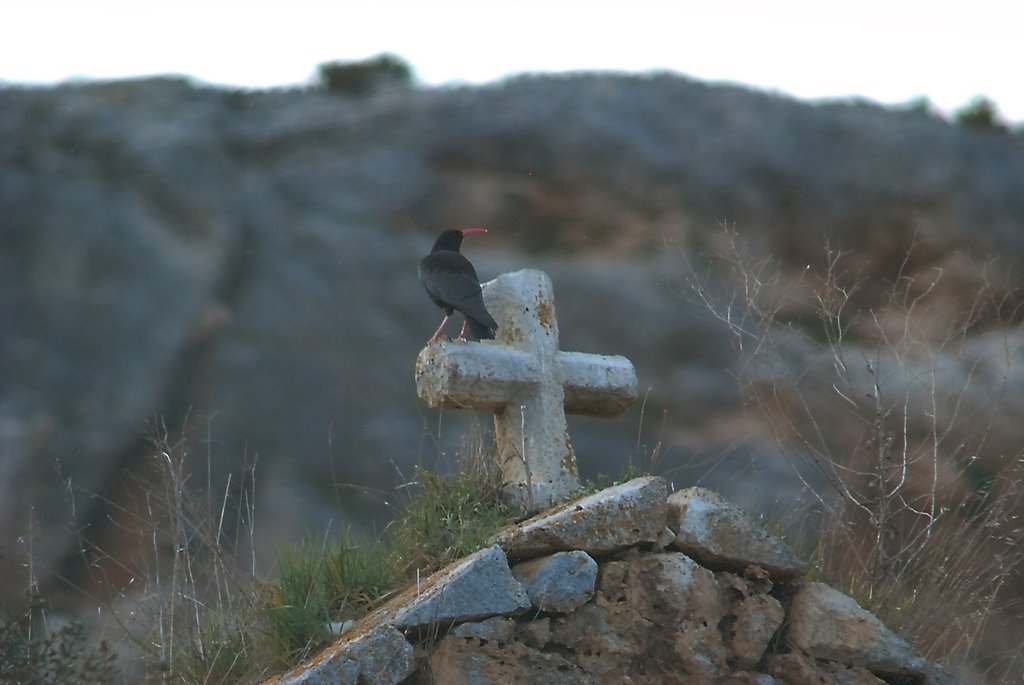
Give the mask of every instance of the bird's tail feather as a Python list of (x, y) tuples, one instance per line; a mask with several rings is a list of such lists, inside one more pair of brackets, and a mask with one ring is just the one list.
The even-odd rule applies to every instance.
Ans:
[(491, 339), (495, 338), (496, 327), (491, 328), (473, 318), (466, 316), (467, 328), (467, 337), (472, 340)]

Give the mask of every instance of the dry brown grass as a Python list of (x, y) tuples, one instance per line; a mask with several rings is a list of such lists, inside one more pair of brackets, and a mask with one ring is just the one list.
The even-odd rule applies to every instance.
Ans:
[(237, 486), (230, 478), (218, 497), (213, 495), (210, 476), (195, 484), (197, 461), (190, 458), (189, 446), (203, 442), (185, 426), (175, 435), (160, 423), (151, 430), (150, 473), (136, 484), (137, 502), (117, 508), (111, 520), (135, 543), (111, 554), (83, 535), (78, 539), (93, 586), (108, 589), (108, 599), (96, 598), (115, 622), (123, 653), (137, 655), (124, 665), (125, 681), (193, 685), (255, 683), (294, 666), (334, 640), (337, 632), (419, 577), (480, 548), (504, 524), (513, 518), (513, 511), (501, 501), (501, 479), (496, 460), (475, 432), (449, 464), (450, 477), (419, 467), (402, 488), (395, 521), (375, 539), (360, 545), (344, 531), (311, 533), (299, 543), (278, 549), (276, 571), (267, 579), (258, 572), (254, 555), (255, 499), (255, 465), (246, 468)]
[(1024, 333), (1015, 328), (1019, 298), (996, 277), (978, 273), (972, 282), (952, 273), (955, 307), (951, 307), (943, 268), (911, 269), (911, 254), (888, 275), (860, 270), (854, 257), (824, 247), (821, 264), (792, 277), (773, 260), (753, 255), (736, 233), (725, 230), (714, 259), (725, 283), (693, 282), (693, 290), (714, 316), (726, 323), (744, 360), (740, 381), (747, 406), (765, 420), (778, 447), (794, 463), (793, 476), (802, 479), (808, 499), (793, 510), (804, 523), (821, 577), (859, 600), (928, 656), (960, 671), (966, 679), (997, 681), (1024, 673), (1024, 659), (1017, 636), (1024, 630), (1024, 525), (1024, 423), (1019, 420), (1024, 402)]

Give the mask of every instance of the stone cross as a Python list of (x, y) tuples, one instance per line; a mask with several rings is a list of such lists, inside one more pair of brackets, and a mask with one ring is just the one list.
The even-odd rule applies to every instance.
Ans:
[(482, 286), (485, 304), (498, 323), (497, 340), (477, 342), (439, 342), (423, 348), (416, 361), (417, 394), (431, 406), (493, 412), (497, 446), (508, 500), (525, 513), (532, 513), (559, 501), (579, 489), (575, 455), (567, 431), (565, 413), (602, 417), (616, 417), (636, 400), (639, 386), (633, 364), (624, 357), (559, 351), (552, 283), (547, 274), (533, 269), (504, 274)]

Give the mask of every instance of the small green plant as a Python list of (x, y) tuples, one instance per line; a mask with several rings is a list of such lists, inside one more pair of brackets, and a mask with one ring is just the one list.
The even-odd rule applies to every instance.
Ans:
[[(398, 519), (394, 531), (397, 548), (402, 551), (399, 560), (407, 571), (429, 572), (484, 547), (489, 539), (503, 526), (513, 520), (515, 512), (502, 501), (500, 475), (496, 478), (485, 470), (465, 470), (453, 478), (447, 478), (422, 468), (417, 468), (414, 483), (419, 489)], [(496, 464), (496, 460), (487, 459), (491, 464)]]
[(53, 630), (47, 630), (43, 618), (43, 602), (37, 597), (30, 597), (21, 611), (7, 611), (5, 616), (0, 617), (0, 684), (61, 685), (98, 685), (115, 682), (115, 655), (105, 641), (91, 646), (82, 623), (72, 623)]

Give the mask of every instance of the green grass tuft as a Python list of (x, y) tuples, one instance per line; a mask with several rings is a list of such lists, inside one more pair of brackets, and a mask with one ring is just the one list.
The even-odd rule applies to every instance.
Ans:
[(447, 478), (419, 467), (414, 481), (420, 490), (410, 501), (398, 520), (394, 531), (394, 542), (402, 553), (398, 559), (405, 571), (433, 571), (452, 561), (482, 548), (499, 529), (514, 519), (516, 513), (502, 501), (500, 475), (496, 480), (485, 472), (464, 471), (454, 478)]
[(392, 553), (388, 548), (380, 546), (359, 546), (353, 543), (347, 530), (338, 540), (326, 544), (309, 537), (295, 547), (283, 550), (279, 558), (279, 576), (273, 587), (264, 610), (268, 623), (270, 640), (282, 664), (296, 664), (332, 638), (332, 626), (359, 617), (375, 605), (399, 580)]

